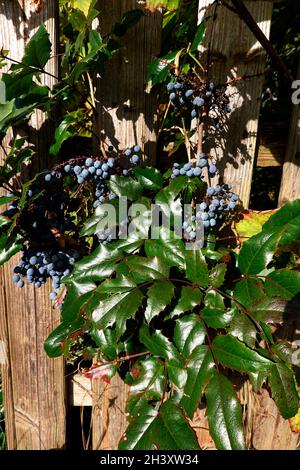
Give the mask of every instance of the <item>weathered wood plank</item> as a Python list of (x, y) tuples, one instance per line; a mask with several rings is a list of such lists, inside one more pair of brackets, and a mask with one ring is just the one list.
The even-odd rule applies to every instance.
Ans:
[[(26, 286), (22, 291), (18, 291), (11, 281), (11, 271), (16, 261), (12, 260), (1, 271), (1, 288), (6, 302), (1, 304), (1, 338), (7, 346), (9, 365), (4, 373), (5, 407), (9, 449), (39, 449), (62, 448), (65, 444), (64, 364), (62, 359), (48, 359), (43, 349), (43, 341), (59, 321), (59, 315), (52, 307), (49, 298), (49, 286), (36, 291), (32, 286)], [(52, 59), (47, 66), (47, 71), (57, 76), (57, 41), (58, 1), (47, 0), (43, 2), (41, 11), (37, 11), (34, 2), (24, 1), (0, 2), (0, 46), (10, 51), (10, 55), (15, 59), (21, 59), (26, 44), (39, 25), (45, 23), (53, 44)], [(35, 168), (45, 166), (46, 145), (51, 131), (45, 124), (45, 117), (40, 111), (32, 116), (29, 129), (25, 130), (31, 142), (36, 143), (38, 150), (38, 157), (34, 163)], [(43, 78), (46, 84), (52, 84), (54, 79), (47, 76)]]
[[(289, 201), (300, 198), (300, 109), (299, 105), (294, 105), (290, 125), (290, 131), (285, 156), (279, 199), (279, 206), (280, 206)], [(297, 74), (297, 79), (300, 79), (300, 59)]]
[(119, 441), (128, 424), (125, 413), (125, 407), (128, 396), (129, 389), (120, 378), (117, 376), (112, 379), (110, 385), (100, 380), (94, 380), (92, 385), (93, 389), (93, 406), (92, 421), (93, 425), (92, 430), (92, 440), (93, 450), (113, 450), (117, 449)]
[[(105, 143), (118, 147), (131, 146), (138, 143), (145, 152), (147, 162), (155, 162), (156, 146), (157, 102), (155, 92), (148, 93), (145, 89), (145, 81), (147, 65), (160, 51), (161, 25), (161, 15), (158, 11), (153, 15), (148, 12), (145, 17), (141, 19), (137, 25), (127, 32), (121, 40), (124, 45), (107, 65), (104, 80), (98, 79), (96, 83), (97, 89), (96, 96), (99, 101), (98, 105), (99, 117), (97, 121), (97, 133)], [(139, 1), (134, 0), (104, 0), (99, 2), (100, 18), (100, 31), (102, 35), (110, 32), (112, 25), (120, 20), (124, 12), (137, 8), (142, 8)]]
[[(266, 63), (266, 55), (261, 46), (247, 27), (233, 12), (221, 5), (217, 6), (212, 0), (199, 0), (199, 22), (210, 16), (207, 25), (206, 38), (204, 46), (200, 51), (205, 52), (210, 41), (211, 45), (211, 67), (208, 75), (218, 83), (224, 83), (243, 76), (254, 76), (246, 80), (239, 80), (234, 82), (229, 86), (228, 93), (230, 97), (232, 111), (229, 116), (222, 131), (214, 136), (207, 145), (207, 149), (217, 160), (220, 174), (224, 177), (224, 181), (233, 184), (233, 188), (240, 196), (246, 208), (249, 202), (257, 136), (258, 120), (263, 82), (263, 73)], [(265, 35), (269, 38), (273, 2), (259, 1), (247, 1), (245, 3)], [(205, 53), (200, 58), (206, 66)], [(214, 14), (217, 18), (213, 21)]]

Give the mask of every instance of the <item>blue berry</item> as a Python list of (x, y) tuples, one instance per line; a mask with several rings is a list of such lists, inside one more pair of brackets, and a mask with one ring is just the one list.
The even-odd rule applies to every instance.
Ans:
[(174, 83), (171, 82), (167, 84), (167, 89), (168, 91), (172, 91), (173, 90), (175, 86), (174, 87)]
[(137, 164), (139, 161), (139, 156), (134, 154), (131, 158), (130, 160), (133, 164)]
[(91, 158), (87, 158), (85, 162), (85, 164), (87, 167), (91, 167), (94, 163), (93, 159)]
[(198, 167), (197, 166), (194, 170), (194, 175), (196, 176), (200, 176), (202, 172), (200, 168)]
[(137, 153), (141, 151), (141, 147), (139, 145), (135, 145), (133, 149), (135, 153), (136, 151)]
[(131, 154), (131, 150), (130, 149), (126, 149), (124, 152), (125, 156), (129, 157)]
[(203, 106), (204, 104), (204, 100), (200, 97), (196, 97), (193, 101), (193, 105), (199, 107)]
[(176, 95), (173, 91), (171, 94), (170, 92), (169, 98), (172, 102), (173, 101), (176, 99)]
[(209, 172), (212, 176), (213, 175), (217, 172), (217, 169), (215, 165), (214, 164), (210, 164), (209, 167)]
[(52, 178), (51, 174), (46, 174), (45, 176), (45, 180), (46, 182), (50, 182)]
[(185, 92), (185, 97), (188, 98), (193, 95), (193, 90), (189, 89)]

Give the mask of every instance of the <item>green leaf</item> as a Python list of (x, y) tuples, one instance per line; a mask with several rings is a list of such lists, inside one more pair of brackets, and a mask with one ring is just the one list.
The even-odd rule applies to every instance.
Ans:
[(241, 311), (236, 307), (234, 308), (235, 314), (230, 325), (229, 332), (231, 335), (237, 337), (241, 341), (248, 345), (250, 348), (254, 348), (257, 340), (257, 335), (258, 331), (252, 321)]
[(151, 336), (149, 328), (145, 325), (143, 325), (140, 330), (140, 335), (139, 333), (140, 340), (149, 351), (153, 354), (162, 357), (168, 361), (172, 361), (178, 364), (178, 366), (181, 365), (179, 354), (177, 350), (170, 340), (163, 335), (161, 331), (155, 330)]
[(186, 276), (189, 280), (198, 285), (202, 287), (207, 287), (209, 282), (208, 269), (205, 258), (200, 249), (193, 249), (191, 250), (186, 250), (185, 261), (186, 259)]
[(69, 340), (72, 334), (82, 328), (84, 324), (84, 319), (81, 317), (71, 323), (69, 322), (63, 322), (53, 331), (51, 333), (45, 341), (44, 344), (44, 348), (48, 356), (52, 358), (57, 357), (63, 354), (62, 343), (64, 341)]
[(93, 0), (73, 0), (73, 7), (78, 9), (83, 12), (86, 17), (87, 17), (88, 13), (92, 3), (94, 3)]
[(138, 414), (132, 419), (129, 425), (126, 430), (122, 436), (118, 446), (118, 450), (150, 450), (154, 448), (152, 430), (152, 425), (157, 417), (158, 413), (157, 408), (153, 408), (151, 404), (145, 403), (142, 409), (140, 409)]
[(239, 256), (239, 268), (243, 274), (258, 274), (264, 270), (272, 259), (275, 252), (278, 246), (282, 247), (286, 246), (300, 238), (300, 199), (286, 204), (274, 214), (270, 217), (268, 221), (264, 224), (261, 232), (244, 243)]
[(285, 246), (290, 244), (300, 238), (300, 199), (295, 200), (287, 203), (271, 216), (267, 222), (263, 225), (263, 231), (268, 232), (278, 232), (280, 240), (279, 242), (279, 246)]
[(77, 120), (77, 117), (76, 117), (71, 114), (65, 116), (58, 126), (55, 131), (55, 140), (54, 144), (50, 147), (49, 153), (55, 156), (57, 155), (60, 150), (63, 143), (64, 142), (74, 134), (75, 130), (75, 128), (71, 125), (76, 124)]
[(185, 267), (185, 247), (183, 242), (181, 239), (177, 239), (174, 233), (162, 227), (158, 232), (158, 237), (160, 238), (146, 240), (145, 245), (145, 251), (146, 255), (151, 257), (156, 256), (167, 266), (177, 266), (182, 269)]
[(137, 280), (138, 282), (142, 282), (153, 279), (153, 280), (158, 279), (167, 278), (169, 275), (169, 268), (162, 263), (158, 257), (145, 257), (134, 255), (125, 260), (127, 266), (132, 274), (133, 278)]
[(253, 372), (248, 374), (250, 382), (254, 391), (254, 392), (258, 392), (261, 388), (266, 379), (266, 373), (264, 372)]
[(75, 320), (80, 315), (80, 311), (84, 304), (93, 296), (93, 290), (97, 287), (94, 283), (89, 281), (88, 279), (84, 279), (79, 283), (72, 281), (68, 286), (68, 290), (67, 295), (64, 300), (62, 312), (62, 318), (64, 322), (69, 323)]
[(257, 235), (244, 242), (238, 258), (238, 263), (240, 271), (244, 274), (259, 274), (265, 269), (272, 259), (278, 243), (279, 239), (279, 235), (277, 232), (273, 233), (262, 231)]
[(105, 203), (101, 204), (96, 208), (95, 212), (91, 217), (86, 220), (83, 227), (80, 232), (81, 237), (91, 236), (96, 234), (108, 228), (112, 229), (117, 226), (118, 220), (118, 215), (119, 199), (117, 198), (112, 200)]
[(264, 286), (261, 280), (257, 278), (247, 278), (238, 282), (235, 286), (233, 297), (236, 300), (246, 308), (247, 308), (251, 305), (255, 305), (260, 303), (261, 301), (265, 299), (265, 295)]
[(143, 294), (138, 288), (129, 292), (112, 295), (109, 299), (100, 301), (98, 306), (92, 312), (92, 319), (98, 329), (104, 329), (116, 323), (116, 334), (118, 338), (123, 335), (126, 329), (126, 321), (130, 318), (134, 316), (141, 305), (143, 298)]
[(7, 237), (6, 236), (2, 236), (0, 240), (0, 266), (7, 262), (8, 260), (22, 249), (22, 244), (18, 243), (18, 241), (9, 241)]
[(97, 288), (97, 292), (101, 293), (102, 294), (110, 294), (126, 292), (130, 291), (134, 288), (136, 287), (136, 283), (129, 277), (121, 274), (115, 278), (111, 279), (109, 278), (102, 282), (101, 285)]
[(190, 314), (176, 320), (174, 332), (174, 342), (176, 346), (182, 355), (185, 362), (197, 346), (202, 345), (205, 339), (206, 333), (203, 323), (199, 316), (194, 314)]
[(192, 312), (195, 307), (201, 303), (203, 296), (201, 292), (198, 288), (194, 288), (189, 286), (183, 286), (181, 289), (181, 295), (177, 304), (174, 309), (168, 317), (169, 318), (173, 318), (176, 316), (178, 316), (187, 311)]
[(204, 301), (205, 307), (201, 312), (201, 316), (205, 322), (209, 327), (216, 328), (223, 328), (229, 325), (233, 318), (235, 314), (234, 308), (225, 310), (224, 302), (222, 295), (217, 292), (213, 291), (209, 291), (206, 295)]
[(139, 21), (146, 14), (140, 9), (132, 9), (134, 10), (130, 10), (123, 14), (122, 18), (120, 23), (116, 23), (114, 26), (112, 30), (113, 34), (114, 34), (120, 37), (124, 36), (129, 29), (136, 25)]
[(136, 178), (141, 185), (146, 188), (152, 191), (155, 191), (160, 190), (164, 183), (164, 180), (159, 170), (155, 168), (149, 167), (137, 167), (133, 169), (133, 172)]
[(171, 301), (173, 297), (174, 293), (174, 285), (169, 281), (164, 281), (162, 282), (156, 282), (148, 289), (147, 294), (147, 306), (145, 312), (145, 318), (148, 324), (156, 316), (166, 308)]
[(49, 39), (49, 34), (46, 29), (44, 25), (41, 25), (37, 31), (32, 37), (29, 41), (25, 49), (25, 53), (22, 62), (27, 65), (38, 68), (43, 69), (49, 60), (51, 51), (51, 43)]
[(219, 450), (244, 450), (245, 447), (242, 424), (242, 415), (241, 406), (231, 383), (227, 378), (220, 373), (215, 373), (206, 389), (205, 394), (207, 401), (207, 408), (206, 413), (208, 420), (210, 433), (216, 445)]
[(221, 263), (215, 266), (210, 270), (209, 277), (209, 285), (215, 288), (218, 288), (222, 286), (224, 282), (226, 272), (227, 268), (227, 264)]
[(94, 327), (92, 327), (90, 331), (91, 338), (95, 341), (96, 345), (104, 356), (106, 360), (111, 361), (115, 360), (117, 357), (117, 349), (116, 345), (117, 341), (115, 331), (107, 327), (105, 330), (100, 330)]
[(185, 416), (182, 410), (171, 401), (166, 401), (159, 410), (146, 403), (138, 414), (132, 420), (122, 437), (119, 444), (119, 450), (150, 450), (155, 448), (161, 450), (199, 450), (199, 446), (196, 437)]
[(212, 375), (212, 372), (215, 366), (212, 354), (209, 348), (205, 345), (200, 345), (194, 349), (189, 359), (187, 366), (187, 380), (184, 389), (184, 394), (180, 402), (180, 404), (184, 409), (191, 420), (201, 399), (201, 396)]
[(132, 178), (128, 178), (123, 176), (112, 175), (109, 181), (108, 185), (111, 191), (119, 197), (126, 197), (130, 200), (135, 201), (141, 195), (143, 191), (143, 187), (141, 183), (137, 181)]
[(163, 450), (199, 450), (199, 446), (196, 435), (194, 431), (189, 424), (187, 419), (183, 411), (180, 407), (170, 400), (168, 400), (161, 407), (157, 418), (153, 424), (153, 431), (154, 441), (158, 449)]
[(63, 278), (63, 283), (68, 283), (74, 280), (88, 279), (91, 281), (104, 279), (109, 276), (115, 271), (116, 267), (116, 261), (122, 258), (122, 252), (117, 249), (110, 249), (106, 248), (104, 244), (100, 244), (99, 247), (94, 250), (91, 255), (85, 257), (81, 260), (74, 264), (74, 268), (71, 274), (67, 277)]
[(145, 403), (151, 401), (158, 401), (162, 399), (164, 394), (166, 378), (165, 375), (165, 371), (163, 362), (156, 358), (147, 358), (134, 364), (134, 376), (132, 371), (126, 379), (126, 383), (130, 385), (130, 394), (126, 404), (126, 410), (133, 419)]
[(197, 51), (204, 37), (205, 31), (206, 30), (205, 23), (202, 22), (198, 27), (197, 31), (191, 46), (190, 48), (190, 52), (193, 53)]
[(285, 364), (281, 363), (273, 363), (268, 375), (269, 384), (271, 388), (273, 398), (283, 418), (287, 419), (295, 416), (298, 410), (299, 402), (299, 397), (295, 385), (295, 381), (293, 373)]
[(267, 276), (265, 280), (265, 284), (266, 294), (269, 296), (277, 296), (283, 299), (288, 300), (292, 300), (300, 291), (300, 272), (296, 271), (280, 269), (272, 272)]
[(213, 352), (215, 359), (225, 367), (236, 370), (243, 373), (263, 371), (269, 370), (272, 364), (270, 360), (260, 355), (255, 351), (251, 349), (234, 337), (230, 335), (218, 335), (213, 342)]
[(154, 59), (148, 66), (147, 71), (146, 82), (151, 82), (153, 86), (159, 83), (163, 82), (168, 78), (171, 66), (175, 61), (176, 56), (178, 53), (178, 51), (174, 51), (169, 53), (163, 57)]

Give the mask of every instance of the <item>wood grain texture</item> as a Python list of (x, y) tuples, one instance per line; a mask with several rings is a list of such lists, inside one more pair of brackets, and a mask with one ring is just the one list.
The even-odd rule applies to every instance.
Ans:
[(118, 443), (128, 424), (125, 413), (125, 407), (128, 396), (129, 389), (120, 378), (117, 376), (112, 379), (110, 384), (107, 384), (100, 380), (93, 381), (93, 406), (92, 421), (93, 425), (92, 430), (92, 444), (93, 450), (114, 450), (118, 448)]
[[(155, 93), (145, 91), (145, 81), (147, 66), (160, 51), (161, 31), (161, 12), (152, 13), (146, 12), (146, 16), (140, 20), (138, 24), (129, 30), (121, 40), (123, 46), (106, 66), (104, 80), (100, 79), (96, 81), (99, 117), (96, 125), (97, 133), (105, 143), (113, 145), (117, 148), (123, 149), (124, 147), (139, 144), (145, 153), (144, 161), (155, 163), (156, 150), (157, 100)], [(100, 0), (98, 8), (100, 12), (100, 24), (99, 28), (102, 35), (111, 31), (112, 25), (120, 20), (124, 12), (137, 8), (142, 8), (137, 0)]]
[[(300, 109), (299, 105), (294, 105), (290, 125), (290, 129), (286, 151), (280, 190), (279, 199), (279, 206), (280, 206), (287, 202), (300, 198)], [(297, 74), (297, 79), (300, 80), (300, 59)]]
[[(48, 359), (43, 349), (43, 342), (52, 329), (58, 324), (59, 315), (53, 308), (49, 299), (49, 285), (37, 291), (30, 285), (20, 291), (11, 283), (11, 272), (18, 256), (1, 269), (1, 289), (3, 294), (1, 304), (1, 340), (6, 342), (8, 354), (8, 364), (4, 368), (5, 409), (9, 449), (26, 449), (31, 450), (61, 448), (65, 447), (65, 405), (64, 364), (62, 359)], [(13, 59), (21, 59), (27, 42), (41, 24), (45, 24), (53, 43), (52, 56), (57, 53), (57, 24), (58, 2), (50, 0), (42, 2), (42, 9), (38, 11), (34, 2), (16, 0), (8, 2), (0, 1), (0, 46), (9, 50)], [(37, 145), (38, 151), (32, 166), (35, 169), (43, 167), (47, 164), (46, 152), (47, 144), (52, 134), (51, 128), (45, 121), (45, 116), (39, 111), (33, 115), (28, 127), (19, 130), (21, 134), (28, 135), (29, 141)], [(57, 55), (47, 63), (47, 70), (57, 76)], [(54, 79), (44, 76), (44, 83), (51, 85)]]
[[(234, 81), (228, 88), (232, 111), (227, 118), (222, 130), (213, 132), (207, 142), (205, 149), (216, 159), (221, 178), (233, 185), (233, 190), (239, 194), (245, 207), (248, 207), (249, 202), (257, 136), (258, 120), (263, 82), (264, 78), (262, 74), (266, 64), (266, 56), (261, 46), (247, 27), (233, 12), (220, 5), (216, 7), (211, 0), (199, 0), (199, 22), (210, 16), (207, 22), (206, 37), (201, 52), (200, 60), (206, 67), (206, 58), (207, 48), (211, 43), (211, 66), (209, 70), (209, 77), (217, 83), (223, 83), (244, 76), (256, 76), (247, 80)], [(269, 38), (273, 2), (259, 1), (245, 1), (246, 5), (265, 35)], [(211, 20), (215, 13), (215, 21)]]

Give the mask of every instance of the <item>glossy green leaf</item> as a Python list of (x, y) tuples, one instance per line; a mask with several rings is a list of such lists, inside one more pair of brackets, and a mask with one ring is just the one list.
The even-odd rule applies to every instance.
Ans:
[(193, 53), (195, 53), (198, 49), (203, 40), (206, 28), (204, 22), (202, 22), (198, 27), (197, 31), (191, 46), (190, 48), (190, 52)]
[(288, 202), (272, 215), (267, 222), (263, 225), (263, 231), (268, 232), (276, 232), (278, 231), (280, 239), (279, 242), (279, 246), (285, 246), (290, 244), (300, 238), (300, 199), (296, 199), (298, 200)]
[(181, 295), (177, 304), (174, 309), (170, 314), (168, 318), (173, 318), (180, 315), (186, 311), (192, 312), (194, 308), (198, 305), (200, 305), (202, 300), (203, 296), (201, 292), (198, 288), (194, 288), (190, 286), (183, 286), (181, 289)]
[(123, 434), (119, 443), (118, 448), (120, 450), (149, 450), (154, 449), (154, 446), (152, 430), (152, 425), (157, 417), (158, 413), (157, 406), (153, 407), (151, 404), (145, 403), (142, 409), (139, 410), (139, 412), (131, 421), (125, 432)]
[(206, 294), (204, 301), (205, 306), (201, 312), (201, 316), (205, 322), (209, 327), (216, 328), (223, 328), (229, 325), (233, 318), (235, 314), (234, 308), (229, 309), (225, 309), (225, 307), (222, 295), (212, 290)]
[(208, 268), (206, 263), (205, 258), (200, 249), (193, 249), (191, 250), (186, 250), (185, 258), (186, 262), (186, 276), (189, 280), (198, 285), (202, 287), (207, 287), (209, 282), (209, 277)]
[(125, 260), (126, 264), (134, 279), (138, 280), (138, 282), (143, 282), (143, 281), (167, 278), (169, 274), (169, 268), (162, 263), (158, 257), (143, 257), (134, 255)]
[(157, 239), (152, 239), (146, 240), (145, 245), (145, 251), (147, 256), (157, 256), (165, 265), (170, 266), (177, 266), (183, 269), (185, 266), (185, 247), (183, 241), (180, 239), (176, 239), (174, 233), (169, 231), (165, 228), (161, 228), (161, 229), (157, 231)]
[(180, 352), (184, 360), (187, 360), (196, 347), (203, 344), (206, 335), (206, 331), (202, 321), (199, 316), (194, 314), (189, 314), (191, 315), (186, 315), (181, 318), (177, 319), (174, 331), (174, 343), (177, 348)]
[(103, 330), (98, 329), (93, 326), (90, 331), (91, 338), (93, 339), (97, 346), (100, 350), (106, 360), (111, 361), (115, 360), (117, 356), (117, 341), (115, 331), (109, 328)]
[(139, 21), (146, 14), (140, 9), (134, 9), (132, 10), (126, 11), (123, 15), (120, 23), (116, 23), (113, 28), (112, 30), (113, 34), (114, 34), (120, 37), (124, 36), (128, 30), (129, 29), (136, 25)]
[(267, 232), (263, 231), (255, 236), (244, 242), (238, 258), (238, 262), (240, 271), (244, 274), (257, 274), (261, 273), (265, 269), (272, 259), (277, 246), (279, 240), (279, 236), (278, 232)]
[(215, 288), (218, 288), (222, 286), (224, 282), (227, 266), (225, 263), (219, 263), (210, 270), (209, 275), (209, 285)]
[(92, 319), (98, 329), (104, 329), (116, 323), (116, 334), (118, 338), (126, 331), (126, 321), (130, 318), (134, 316), (141, 305), (143, 298), (143, 293), (138, 289), (135, 290), (128, 292), (113, 295), (109, 299), (100, 301), (99, 305), (92, 311)]
[(148, 64), (146, 81), (152, 83), (153, 86), (164, 81), (168, 78), (168, 76), (170, 69), (170, 65), (174, 63), (178, 51), (174, 51), (169, 53), (163, 57), (159, 58), (155, 58), (149, 65)]
[(159, 411), (155, 408), (148, 404), (145, 404), (138, 414), (131, 422), (122, 437), (119, 444), (119, 450), (147, 450), (151, 449), (168, 450), (199, 450), (199, 447), (196, 436), (189, 424), (182, 410), (177, 405), (170, 401), (166, 401), (161, 407)]
[(231, 382), (224, 376), (220, 373), (215, 373), (212, 378), (206, 389), (205, 394), (207, 402), (207, 408), (206, 413), (208, 420), (210, 433), (216, 445), (219, 450), (244, 450), (245, 446), (243, 433), (242, 420), (242, 413), (241, 406)]
[(159, 190), (163, 185), (164, 184), (164, 180), (160, 172), (160, 171), (155, 168), (149, 167), (137, 167), (135, 168), (134, 168), (133, 172), (136, 178), (145, 188), (150, 190), (155, 191)]
[(205, 345), (198, 345), (193, 351), (187, 363), (187, 380), (184, 389), (184, 394), (180, 402), (180, 404), (184, 409), (191, 420), (201, 399), (202, 394), (205, 388), (212, 376), (212, 372), (215, 367), (213, 357), (209, 348)]
[(108, 185), (111, 191), (119, 197), (127, 197), (129, 200), (134, 201), (138, 199), (138, 197), (142, 194), (143, 188), (142, 184), (138, 181), (134, 180), (133, 178), (129, 178), (122, 176), (112, 175), (109, 180)]
[(105, 294), (112, 294), (126, 292), (130, 291), (134, 288), (136, 287), (136, 283), (129, 277), (121, 274), (115, 278), (109, 278), (102, 282), (100, 286), (97, 288), (97, 292)]
[(300, 293), (300, 275), (299, 271), (294, 271), (286, 269), (282, 269), (271, 272), (266, 278), (265, 281), (265, 286), (266, 292), (268, 296), (277, 296), (283, 299), (288, 300), (293, 299), (296, 295)]
[(299, 397), (295, 385), (295, 381), (293, 373), (285, 364), (281, 363), (273, 363), (268, 375), (268, 379), (270, 387), (272, 392), (272, 396), (283, 418), (287, 419), (293, 417), (297, 413), (299, 404)]
[(159, 281), (154, 283), (151, 287), (148, 288), (147, 293), (147, 306), (145, 312), (145, 318), (148, 324), (156, 316), (166, 308), (171, 301), (173, 297), (174, 293), (174, 285), (169, 281), (165, 281), (161, 282)]
[(159, 411), (158, 417), (155, 421), (153, 427), (153, 434), (156, 447), (161, 450), (199, 450), (199, 446), (196, 435), (194, 431), (189, 424), (187, 419), (183, 411), (180, 407), (170, 400), (167, 400), (162, 406)]
[(67, 322), (63, 322), (53, 331), (51, 333), (45, 341), (44, 344), (44, 348), (48, 356), (52, 358), (61, 356), (63, 353), (62, 342), (69, 339), (73, 333), (81, 329), (84, 324), (84, 318), (80, 317), (71, 323)]
[(2, 236), (0, 240), (0, 266), (7, 262), (8, 260), (22, 249), (22, 244), (17, 241), (9, 241), (6, 236)]
[(224, 366), (238, 371), (242, 373), (264, 371), (269, 370), (272, 364), (270, 360), (260, 355), (255, 351), (251, 349), (234, 337), (230, 335), (218, 335), (213, 342), (213, 353), (215, 358)]
[(126, 404), (126, 410), (133, 419), (146, 402), (153, 401), (158, 401), (162, 399), (164, 394), (166, 379), (164, 366), (163, 362), (156, 358), (147, 358), (134, 364), (133, 370), (127, 378), (126, 383), (130, 385), (130, 394)]
[(235, 313), (230, 325), (229, 332), (231, 335), (236, 337), (250, 347), (250, 348), (254, 348), (256, 344), (258, 331), (254, 324), (246, 314), (242, 311), (235, 307)]

